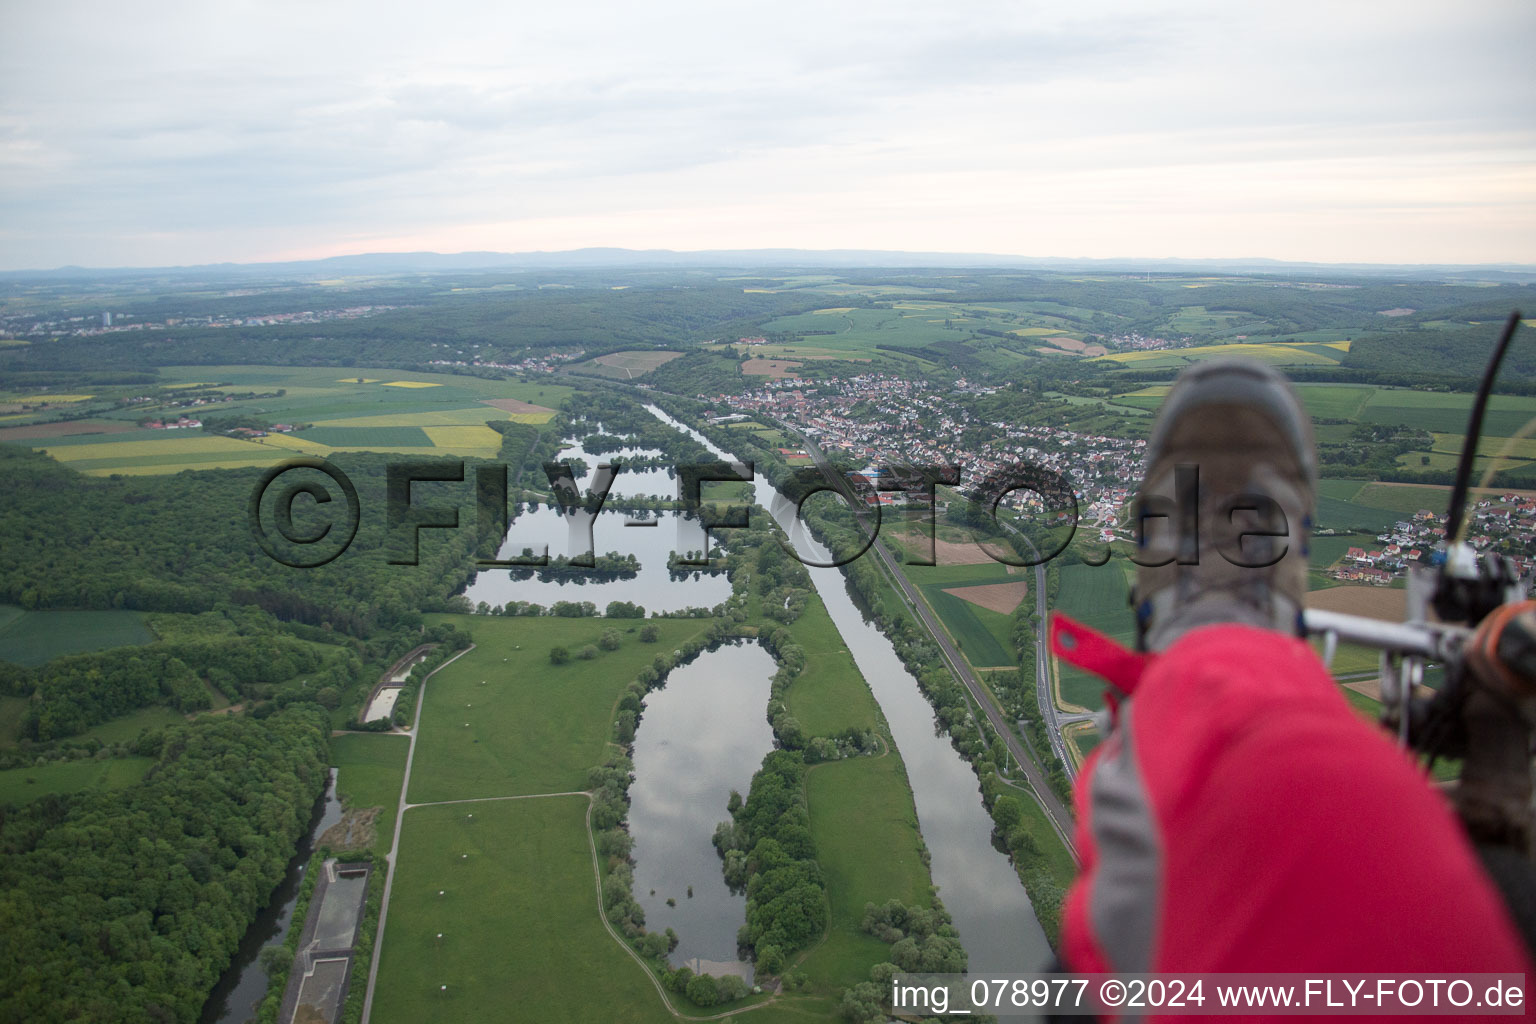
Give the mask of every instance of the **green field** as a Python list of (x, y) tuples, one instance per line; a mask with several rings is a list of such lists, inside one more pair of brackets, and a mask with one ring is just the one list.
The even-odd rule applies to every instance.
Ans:
[(123, 789), (139, 781), (154, 762), (146, 757), (127, 757), (101, 760), (57, 761), (42, 765), (0, 770), (0, 805), (21, 805), (43, 796), (53, 794), (61, 795), (99, 789)]
[[(432, 615), (429, 622), (449, 621), (473, 633), (478, 647), (438, 673), (427, 687), (409, 796), (410, 802), (584, 790), (587, 770), (603, 758), (617, 701), (625, 688), (656, 655), (704, 632), (708, 619), (648, 619), (661, 631), (660, 643), (644, 644), (627, 629), (638, 628), (635, 620)], [(550, 664), (549, 649), (559, 644), (574, 652), (614, 626), (623, 633), (623, 646), (590, 662), (574, 659), (563, 665)]]
[(416, 1024), (423, 1021), (529, 1020), (552, 1024), (589, 1024), (592, 1020), (669, 1024), (675, 1019), (666, 1012), (647, 973), (606, 930), (599, 916), (594, 868), (586, 824), (587, 798), (575, 796), (476, 803), (472, 822), (462, 805), (415, 807), (405, 817), (372, 1018), (379, 1024)]
[(134, 611), (25, 611), (14, 606), (0, 606), (0, 659), (31, 667), (39, 665), (61, 655), (88, 652), (112, 647), (150, 643), (154, 638), (146, 627), (141, 613)]
[(643, 376), (659, 366), (682, 356), (682, 352), (655, 350), (635, 350), (611, 353), (576, 365), (571, 369), (581, 372), (622, 380), (627, 380)]
[[(1412, 515), (1421, 510), (1427, 510), (1441, 515), (1447, 511), (1451, 491), (1449, 487), (1399, 485), (1394, 484), (1370, 483), (1362, 487), (1359, 498), (1373, 506), (1396, 512), (1400, 518)], [(1477, 491), (1473, 490), (1473, 498), (1503, 492)]]
[(908, 905), (931, 906), (929, 874), (923, 858), (914, 805), (899, 755), (890, 754), (879, 757), (866, 757), (816, 765), (807, 773), (806, 786), (812, 834), (827, 886), (830, 911), (828, 936), (807, 954), (801, 966), (813, 984), (808, 997), (794, 999), (794, 1009), (812, 1013), (817, 1007), (817, 997), (825, 997), (829, 1017), (838, 989), (866, 978), (871, 967), (889, 958), (889, 944), (860, 931), (866, 901), (879, 905), (895, 898)]
[(94, 738), (105, 744), (109, 744), (133, 740), (143, 732), (186, 721), (186, 716), (168, 707), (156, 706), (139, 709), (118, 718), (93, 726), (82, 733), (79, 739)]
[(302, 439), (335, 448), (411, 447), (431, 448), (433, 443), (421, 426), (356, 427), (328, 426), (309, 429), (296, 435)]
[(1381, 506), (1358, 497), (1352, 500), (1345, 500), (1332, 496), (1323, 490), (1317, 495), (1316, 516), (1316, 525), (1320, 528), (1340, 530), (1362, 530), (1371, 535), (1390, 527), (1404, 516), (1401, 512)]
[[(1134, 619), (1128, 604), (1129, 588), (1125, 568), (1131, 563), (1113, 557), (1110, 562), (1098, 567), (1081, 564), (1063, 566), (1060, 572), (1060, 584), (1054, 608), (1082, 623), (1108, 635), (1127, 647), (1134, 643), (1135, 631)], [(1103, 706), (1102, 696), (1105, 683), (1057, 658), (1059, 666), (1060, 694), (1063, 702), (1095, 710)]]
[(1374, 536), (1359, 534), (1337, 534), (1339, 535), (1313, 536), (1310, 540), (1310, 550), (1309, 565), (1315, 569), (1323, 569), (1330, 566), (1345, 554), (1350, 547), (1363, 546), (1371, 546), (1377, 543)]
[(378, 806), (383, 809), (377, 820), (376, 838), (373, 848), (375, 852), (386, 853), (391, 846), (409, 741), (404, 737), (384, 734), (353, 733), (332, 737), (330, 744), (331, 762), (338, 770), (336, 787), (346, 810)]
[(930, 323), (935, 317), (900, 309), (844, 309), (840, 308), (781, 317), (762, 325), (765, 332), (832, 332), (810, 334), (803, 338), (804, 345), (870, 358), (877, 354), (876, 345), (920, 348), (947, 337), (958, 339), (966, 336), (943, 330), (943, 314), (936, 317), (941, 323)]
[[(1472, 395), (1463, 393), (1428, 392), (1399, 389), (1378, 389), (1360, 414), (1362, 422), (1407, 426), (1428, 431), (1460, 434), (1466, 430)], [(1520, 431), (1536, 414), (1536, 396), (1495, 395), (1491, 396), (1483, 427), (1484, 437), (1509, 437)]]
[(879, 719), (879, 708), (819, 597), (811, 596), (801, 615), (790, 627), (797, 643), (805, 652), (807, 665), (785, 694), (786, 705), (808, 736), (836, 734), (849, 727), (862, 729), (875, 728)]
[(976, 667), (1011, 667), (1017, 663), (1017, 654), (1008, 635), (1011, 624), (1008, 616), (975, 605), (945, 591), (944, 586), (931, 584), (920, 587), (924, 598), (939, 616), (948, 632), (969, 662)]
[(21, 723), (30, 701), (27, 697), (0, 696), (0, 747), (14, 745), (21, 736)]
[(490, 420), (548, 421), (552, 413), (509, 413), (485, 404), (491, 400), (512, 399), (555, 410), (574, 390), (562, 385), (491, 380), (468, 376), (375, 369), (306, 368), (270, 366), (163, 367), (165, 382), (155, 396), (163, 403), (183, 397), (193, 385), (211, 386), (227, 394), (256, 393), (267, 397), (219, 401), (211, 407), (176, 407), (157, 403), (102, 410), (101, 419), (134, 422), (151, 416), (240, 417), (308, 425), (309, 429), (293, 434), (276, 433), (254, 440), (206, 433), (198, 429), (150, 430), (14, 441), (47, 451), (81, 472), (93, 475), (174, 473), (184, 469), (234, 468), (270, 464), (301, 454), (326, 456), (336, 449), (494, 457), (501, 437), (483, 425)]
[(1304, 384), (1296, 386), (1307, 413), (1316, 418), (1339, 419), (1356, 419), (1375, 392), (1375, 388), (1347, 385)]

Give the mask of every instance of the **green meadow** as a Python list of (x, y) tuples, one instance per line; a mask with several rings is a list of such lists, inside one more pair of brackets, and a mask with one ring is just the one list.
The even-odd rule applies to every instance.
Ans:
[(145, 624), (141, 613), (136, 611), (94, 611), (24, 610), (15, 606), (0, 606), (0, 659), (31, 667), (37, 666), (62, 655), (88, 652), (118, 646), (146, 644), (154, 639)]
[(377, 819), (376, 838), (372, 848), (376, 853), (388, 853), (392, 840), (409, 742), (406, 737), (387, 734), (351, 733), (332, 737), (330, 744), (331, 764), (338, 769), (336, 788), (346, 810), (363, 809), (376, 806), (383, 809)]
[[(611, 620), (599, 618), (460, 616), (433, 615), (429, 622), (450, 621), (474, 634), (477, 647), (437, 673), (426, 687), (409, 796), (410, 803), (457, 799), (583, 790), (588, 769), (603, 759), (618, 701), (628, 683), (659, 654), (705, 632), (710, 619)], [(585, 662), (573, 655), (611, 627), (621, 631), (622, 647)], [(660, 642), (648, 645), (638, 639), (638, 629), (648, 623), (661, 630)], [(552, 665), (549, 654), (553, 646), (565, 646), (573, 656), (567, 664)]]
[(861, 729), (875, 728), (879, 720), (879, 709), (819, 596), (811, 596), (801, 616), (789, 627), (806, 656), (806, 667), (785, 694), (786, 705), (808, 735), (832, 735), (851, 727)]
[(833, 1013), (837, 991), (857, 980), (864, 980), (873, 966), (889, 959), (889, 944), (860, 931), (866, 902), (881, 904), (895, 898), (908, 905), (931, 906), (931, 891), (913, 801), (898, 753), (818, 764), (807, 773), (806, 784), (812, 835), (827, 887), (830, 912), (828, 936), (806, 954), (800, 966), (812, 984), (807, 994), (793, 999), (793, 1009), (809, 1013), (824, 1001), (828, 1017)]
[(43, 765), (0, 770), (0, 805), (21, 805), (46, 795), (64, 795), (90, 790), (123, 789), (139, 781), (153, 763), (152, 758), (142, 757), (54, 761)]
[(371, 1018), (379, 1024), (411, 1024), (439, 1020), (485, 1021), (523, 1020), (557, 1024), (588, 1024), (595, 1019), (623, 1024), (665, 1024), (674, 1020), (663, 1006), (645, 969), (607, 932), (601, 919), (586, 820), (586, 796), (538, 798), (412, 808), (406, 812)]

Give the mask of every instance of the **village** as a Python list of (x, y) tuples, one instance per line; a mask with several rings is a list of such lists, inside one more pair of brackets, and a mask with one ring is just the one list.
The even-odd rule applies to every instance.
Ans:
[[(1446, 516), (1423, 508), (1408, 519), (1396, 522), (1392, 529), (1375, 536), (1380, 547), (1351, 546), (1327, 573), (1340, 581), (1388, 585), (1405, 574), (1410, 566), (1423, 561), (1444, 542)], [(1531, 549), (1536, 542), (1536, 499), (1511, 492), (1495, 498), (1484, 498), (1475, 503), (1467, 542), (1478, 552), (1496, 551), (1510, 558), (1520, 576), (1526, 577), (1532, 568)]]
[[(864, 468), (860, 475), (874, 482), (882, 467), (900, 464), (959, 467), (962, 493), (990, 475), (1021, 463), (1051, 471), (1070, 481), (1079, 504), (1078, 520), (1104, 543), (1133, 540), (1129, 509), (1147, 445), (1144, 440), (1117, 438), (1046, 425), (1018, 425), (977, 420), (955, 394), (994, 394), (996, 386), (978, 386), (961, 379), (946, 387), (879, 373), (871, 373), (813, 384), (797, 378), (772, 379), (740, 394), (722, 394), (711, 397), (721, 422), (759, 416), (776, 420), (802, 432), (828, 453), (841, 453)], [(1444, 542), (1445, 515), (1421, 509), (1375, 536), (1375, 545), (1352, 546), (1324, 572), (1337, 581), (1388, 586), (1403, 578), (1411, 565), (1424, 561)], [(1512, 560), (1522, 577), (1530, 573), (1536, 552), (1536, 498), (1511, 492), (1475, 502), (1468, 541), (1477, 551), (1496, 551)], [(1000, 504), (1020, 512), (1038, 509), (1039, 499), (1028, 491), (1013, 491)], [(880, 493), (870, 500), (886, 503), (903, 500), (899, 495)], [(792, 460), (807, 453), (789, 447), (780, 452)], [(1319, 537), (1336, 533), (1332, 530), (1318, 530)]]
[[(1071, 483), (1079, 505), (1079, 522), (1093, 525), (1102, 540), (1114, 540), (1123, 509), (1131, 497), (1131, 482), (1138, 476), (1146, 442), (1077, 432), (1059, 427), (981, 421), (954, 400), (955, 393), (986, 395), (1000, 390), (994, 386), (976, 386), (962, 379), (942, 389), (927, 382), (871, 372), (809, 389), (804, 381), (791, 378), (770, 381), (739, 395), (715, 395), (711, 402), (741, 415), (765, 415), (797, 428), (828, 452), (842, 452), (856, 462), (867, 464), (864, 476), (878, 475), (879, 467), (899, 464), (956, 467), (961, 471), (960, 492), (969, 494), (976, 483), (1015, 466), (1027, 465), (1054, 472)], [(1020, 510), (1029, 507), (1028, 492), (1016, 491), (1003, 498), (1002, 507)], [(852, 415), (849, 410), (866, 402), (874, 409), (868, 419)], [(967, 443), (979, 435), (989, 438), (981, 447)]]

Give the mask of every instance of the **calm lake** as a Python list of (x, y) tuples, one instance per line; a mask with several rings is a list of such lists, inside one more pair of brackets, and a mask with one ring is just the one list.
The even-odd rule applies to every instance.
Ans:
[(773, 735), (765, 714), (776, 661), (756, 643), (720, 645), (670, 672), (664, 687), (648, 694), (634, 743), (635, 780), (630, 789), (629, 829), (634, 841), (634, 896), (645, 912), (647, 930), (660, 932), (671, 926), (681, 939), (670, 962), (714, 974), (735, 973), (752, 982), (751, 964), (737, 961), (736, 934), (745, 920), (745, 895), (729, 892), (712, 839), (717, 824), (728, 819), (727, 802), (732, 789), (746, 796), (753, 773), (773, 746)]

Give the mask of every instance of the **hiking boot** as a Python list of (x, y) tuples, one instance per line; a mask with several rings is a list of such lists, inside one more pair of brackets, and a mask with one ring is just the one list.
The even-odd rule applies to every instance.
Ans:
[(1300, 635), (1317, 472), (1316, 454), (1310, 421), (1286, 378), (1270, 366), (1246, 358), (1205, 361), (1182, 372), (1162, 405), (1148, 445), (1146, 473), (1134, 504), (1138, 572), (1133, 594), (1140, 650), (1162, 650), (1193, 627), (1234, 622)]

